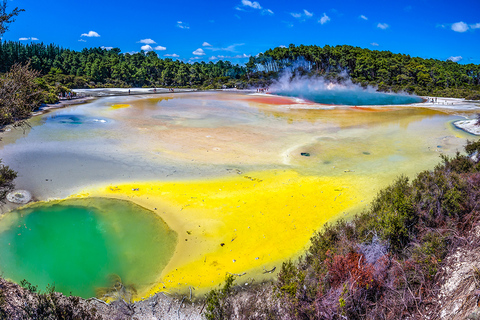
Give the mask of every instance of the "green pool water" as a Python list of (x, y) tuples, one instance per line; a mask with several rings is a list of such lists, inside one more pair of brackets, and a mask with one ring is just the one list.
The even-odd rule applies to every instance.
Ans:
[(132, 286), (139, 290), (148, 290), (154, 283), (173, 254), (178, 236), (154, 213), (130, 202), (110, 199), (93, 198), (69, 200), (52, 203), (37, 204), (28, 208), (8, 213), (0, 222), (0, 270), (5, 278), (10, 279), (18, 283), (24, 279), (44, 290), (48, 284), (54, 284), (56, 291), (80, 296), (85, 298), (96, 296), (101, 290), (112, 285), (111, 279), (119, 277), (125, 286)]

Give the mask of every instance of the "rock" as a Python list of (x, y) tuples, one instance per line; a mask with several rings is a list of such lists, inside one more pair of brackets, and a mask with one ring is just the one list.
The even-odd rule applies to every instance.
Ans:
[(309, 157), (310, 155), (310, 153), (304, 152), (303, 153), (302, 151), (301, 156), (304, 156)]
[(470, 157), (470, 159), (476, 163), (480, 162), (479, 161), (479, 155), (478, 151), (475, 151)]
[(9, 193), (8, 193), (6, 197), (9, 202), (20, 204), (25, 204), (31, 201), (32, 197), (31, 193), (29, 191), (25, 190), (15, 190)]

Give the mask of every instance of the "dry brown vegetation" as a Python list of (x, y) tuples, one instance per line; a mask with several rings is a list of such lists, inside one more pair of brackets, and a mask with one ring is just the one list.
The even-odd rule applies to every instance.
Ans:
[(31, 69), (28, 63), (26, 65), (16, 64), (12, 67), (10, 71), (0, 77), (0, 128), (6, 125), (11, 124), (18, 126), (26, 125), (25, 119), (31, 116), (31, 112), (40, 106), (43, 100), (43, 95), (38, 85), (36, 80), (40, 73)]

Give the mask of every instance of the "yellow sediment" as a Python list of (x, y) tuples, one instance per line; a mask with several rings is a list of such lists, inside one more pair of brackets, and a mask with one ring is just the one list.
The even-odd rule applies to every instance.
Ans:
[(238, 274), (247, 273), (244, 278), (261, 279), (265, 277), (264, 271), (276, 267), (277, 271), (285, 259), (298, 256), (307, 246), (314, 231), (319, 229), (324, 223), (359, 204), (362, 196), (367, 194), (356, 176), (332, 177), (303, 176), (294, 171), (269, 171), (244, 174), (239, 172), (238, 176), (208, 180), (184, 182), (145, 182), (114, 185), (86, 190), (75, 197), (98, 196), (130, 200), (155, 212), (179, 235), (176, 250), (171, 260), (147, 295), (164, 290), (176, 292), (188, 291), (189, 286), (195, 288), (197, 294), (204, 292), (223, 281), (227, 273)]
[(131, 106), (132, 105), (126, 104), (114, 104), (116, 105), (113, 105), (109, 108), (111, 109), (115, 109), (113, 110), (118, 109), (127, 108)]

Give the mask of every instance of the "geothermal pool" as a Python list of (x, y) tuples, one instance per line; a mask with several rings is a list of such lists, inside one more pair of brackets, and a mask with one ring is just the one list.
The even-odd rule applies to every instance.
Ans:
[[(298, 257), (308, 245), (310, 236), (326, 222), (351, 215), (365, 208), (376, 192), (401, 174), (412, 176), (437, 164), (441, 154), (452, 155), (461, 150), (467, 139), (475, 137), (453, 127), (452, 122), (473, 115), (478, 107), (450, 109), (425, 104), (397, 106), (333, 106), (282, 96), (248, 94), (232, 92), (207, 92), (100, 98), (90, 103), (55, 110), (31, 119), (31, 127), (25, 131), (14, 129), (2, 134), (0, 152), (3, 162), (20, 173), (16, 181), (17, 188), (29, 190), (36, 200), (43, 201), (14, 212), (6, 212), (13, 206), (5, 207), (0, 224), (0, 272), (17, 282), (24, 278), (41, 287), (52, 282), (63, 292), (87, 296), (104, 292), (111, 274), (117, 275), (127, 285), (135, 286), (137, 299), (162, 290), (173, 292), (188, 292), (191, 286), (198, 295), (223, 282), (226, 273), (244, 274), (239, 281), (251, 282), (273, 277), (286, 259)], [(48, 254), (56, 245), (37, 247), (43, 237), (50, 240), (63, 226), (67, 230), (55, 237), (78, 254), (67, 256), (60, 252), (52, 258), (59, 266), (66, 262), (68, 268), (41, 268), (35, 263), (43, 253)], [(101, 266), (102, 273), (88, 273), (90, 266), (83, 266), (83, 240), (90, 246), (101, 243), (99, 251), (86, 259)], [(98, 199), (114, 199), (129, 204), (127, 209), (119, 209), (114, 205), (97, 205)], [(16, 231), (38, 224), (25, 238)], [(127, 238), (122, 232), (135, 224), (136, 231), (128, 235), (128, 241), (117, 240)], [(32, 255), (22, 268), (18, 267), (21, 256)], [(74, 239), (68, 240), (81, 223), (86, 224)], [(79, 273), (87, 284), (85, 288), (75, 279)], [(71, 210), (80, 212), (76, 217), (70, 215)], [(133, 247), (136, 255), (125, 254)], [(276, 267), (275, 273), (264, 273)], [(111, 225), (104, 231), (99, 226)]]
[(277, 95), (296, 97), (318, 103), (323, 104), (346, 105), (350, 106), (363, 105), (398, 105), (419, 103), (422, 102), (422, 98), (404, 93), (390, 93), (378, 92), (376, 88), (370, 87), (364, 88), (358, 84), (354, 84), (349, 80), (343, 83), (333, 83), (323, 78), (312, 78), (297, 76), (291, 79), (291, 73), (285, 73), (281, 78), (272, 85), (271, 91)]
[(42, 291), (49, 285), (55, 285), (55, 289), (66, 294), (71, 293), (86, 298), (109, 292), (114, 280), (119, 279), (126, 286), (133, 285), (136, 290), (145, 291), (158, 279), (157, 269), (162, 269), (172, 256), (176, 242), (177, 235), (157, 216), (130, 202), (100, 198), (89, 198), (50, 202), (46, 204), (39, 204), (23, 209), (10, 212), (2, 221), (0, 235), (0, 269), (5, 277), (13, 280), (18, 283), (26, 279), (39, 287)]

